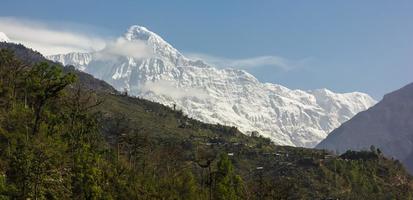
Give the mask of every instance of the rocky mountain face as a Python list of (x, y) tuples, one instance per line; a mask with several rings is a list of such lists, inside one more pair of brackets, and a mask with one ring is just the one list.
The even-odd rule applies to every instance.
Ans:
[[(189, 59), (156, 34), (141, 26), (131, 26), (119, 40), (126, 44), (126, 48), (118, 46), (115, 51), (109, 49), (88, 53), (73, 53), (61, 55), (48, 56), (51, 60), (60, 62), (65, 65), (73, 65), (77, 68), (109, 83), (122, 92), (126, 90), (129, 94), (138, 96), (180, 109), (189, 116), (209, 123), (217, 123), (237, 127), (246, 134), (257, 131), (262, 135), (271, 138), (276, 144), (296, 146), (313, 147), (319, 142), (326, 137), (329, 132), (361, 111), (365, 110), (375, 104), (374, 100), (366, 94), (357, 92), (340, 94), (323, 89), (308, 91), (292, 90), (277, 84), (259, 82), (254, 76), (242, 70), (234, 69), (218, 69), (202, 62)], [(111, 52), (122, 52), (128, 49), (127, 54), (113, 56), (106, 53)], [(145, 47), (143, 52), (142, 45)]]
[(366, 111), (360, 113), (333, 131), (327, 138), (317, 145), (317, 148), (328, 149), (335, 151), (343, 152), (349, 149), (357, 150), (364, 149), (368, 149), (372, 145), (380, 149), (386, 155), (402, 161), (411, 173), (413, 170), (413, 82), (403, 88), (388, 94), (378, 103)]

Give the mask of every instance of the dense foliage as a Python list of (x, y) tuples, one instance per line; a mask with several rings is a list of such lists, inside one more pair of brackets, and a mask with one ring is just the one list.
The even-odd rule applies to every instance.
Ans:
[(152, 102), (118, 93), (105, 84), (71, 68), (64, 68), (49, 62), (33, 62), (24, 60), (25, 56), (36, 57), (36, 61), (42, 61), (27, 50), (16, 54), (24, 57), (16, 58), (11, 51), (2, 49), (0, 53), (0, 199), (221, 199), (325, 199), (329, 198), (352, 199), (412, 199), (412, 181), (399, 162), (384, 158), (377, 150), (366, 152), (349, 152), (339, 157), (320, 150), (277, 146), (273, 145), (270, 140), (257, 135), (245, 136), (234, 127), (205, 124), (187, 117), (180, 111)]

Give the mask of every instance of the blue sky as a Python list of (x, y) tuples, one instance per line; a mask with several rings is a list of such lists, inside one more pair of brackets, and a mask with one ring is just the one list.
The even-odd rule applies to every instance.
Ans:
[(53, 1), (49, 0), (35, 1), (3, 0), (0, 7), (0, 16), (44, 24), (61, 30), (85, 33), (102, 37), (118, 37), (132, 24), (142, 25), (157, 33), (183, 53), (190, 55), (201, 55), (218, 63), (244, 63), (251, 63), (263, 58), (274, 58), (282, 61), (283, 66), (274, 64), (270, 61), (241, 67), (252, 73), (261, 81), (277, 83), (291, 88), (306, 89), (327, 88), (339, 92), (359, 91), (368, 93), (378, 100), (386, 93), (401, 87), (413, 81), (413, 1), (364, 0), (340, 1), (336, 0), (326, 1), (220, 1), (178, 1), (107, 1), (89, 0)]

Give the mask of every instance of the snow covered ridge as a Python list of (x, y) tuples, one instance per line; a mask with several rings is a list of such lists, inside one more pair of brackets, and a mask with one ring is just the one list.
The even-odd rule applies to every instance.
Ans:
[(83, 71), (85, 70), (87, 65), (91, 62), (92, 58), (92, 54), (88, 53), (70, 53), (66, 54), (63, 54), (51, 56), (54, 57), (50, 60), (53, 60), (57, 62), (59, 62), (66, 66), (67, 65), (72, 65), (78, 67), (76, 68)]
[(2, 32), (0, 32), (0, 42), (9, 42), (10, 41), (6, 34)]
[[(138, 96), (168, 105), (174, 104), (189, 116), (208, 123), (218, 123), (237, 127), (246, 134), (252, 131), (257, 131), (264, 136), (271, 138), (277, 144), (294, 146), (313, 147), (319, 142), (326, 137), (329, 132), (361, 111), (365, 110), (376, 103), (369, 95), (357, 92), (340, 94), (324, 89), (310, 91), (292, 90), (277, 84), (261, 83), (252, 75), (243, 70), (231, 69), (219, 69), (209, 66), (203, 62), (191, 60), (187, 58), (156, 34), (141, 26), (131, 26), (121, 39), (144, 44), (150, 53), (145, 57), (127, 55), (114, 57), (110, 59), (102, 59), (102, 52), (76, 53), (48, 56), (49, 59), (76, 66), (80, 69), (110, 83), (117, 89), (122, 91), (127, 88), (129, 94)], [(140, 48), (136, 54), (142, 53)]]

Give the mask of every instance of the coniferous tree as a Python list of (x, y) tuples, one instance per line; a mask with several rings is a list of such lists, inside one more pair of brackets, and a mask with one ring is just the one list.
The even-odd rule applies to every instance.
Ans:
[(242, 181), (240, 177), (235, 174), (233, 165), (232, 164), (229, 158), (226, 154), (221, 154), (219, 158), (219, 160), (217, 164), (217, 170), (215, 176), (215, 186), (216, 184), (215, 191), (215, 198), (218, 199), (231, 199), (229, 200), (237, 199), (241, 199), (240, 194), (242, 186)]

